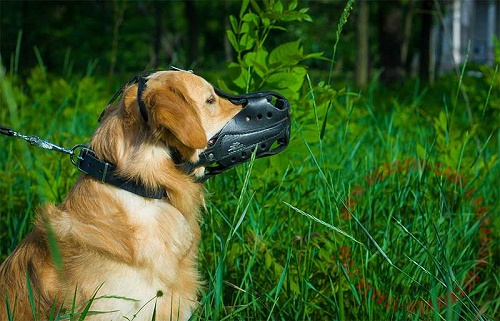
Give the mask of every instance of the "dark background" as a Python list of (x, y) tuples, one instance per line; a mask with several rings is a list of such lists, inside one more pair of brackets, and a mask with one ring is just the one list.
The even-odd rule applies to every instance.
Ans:
[[(0, 51), (3, 64), (8, 70), (11, 66), (19, 43), (19, 71), (21, 75), (42, 62), (53, 73), (84, 73), (90, 71), (101, 75), (134, 74), (142, 70), (174, 65), (199, 70), (217, 70), (233, 59), (234, 54), (226, 39), (226, 30), (230, 28), (229, 15), (238, 16), (241, 1), (124, 1), (120, 0), (110, 1), (95, 0), (83, 1), (11, 1), (1, 0), (0, 5)], [(430, 26), (436, 19), (436, 2), (445, 5), (447, 1), (411, 0), (388, 0), (384, 1), (357, 1), (348, 21), (343, 28), (336, 54), (335, 75), (345, 78), (355, 79), (356, 66), (365, 66), (358, 61), (365, 60), (369, 71), (383, 69), (386, 82), (397, 81), (412, 74), (410, 62), (416, 54), (423, 53), (422, 63), (427, 65)], [(298, 7), (308, 7), (313, 22), (296, 22), (284, 25), (288, 31), (275, 31), (267, 41), (269, 48), (298, 37), (302, 40), (305, 52), (324, 52), (326, 58), (332, 57), (339, 19), (347, 1), (300, 1)], [(307, 62), (311, 68), (320, 71), (329, 69), (331, 62), (314, 60)], [(359, 44), (359, 37), (364, 34), (367, 46), (365, 50)], [(401, 59), (401, 46), (406, 48), (408, 54)], [(427, 79), (426, 68), (422, 68), (419, 75)], [(368, 76), (356, 81), (362, 84), (366, 82)], [(367, 15), (359, 15), (364, 6)], [(409, 20), (410, 28), (402, 28)]]

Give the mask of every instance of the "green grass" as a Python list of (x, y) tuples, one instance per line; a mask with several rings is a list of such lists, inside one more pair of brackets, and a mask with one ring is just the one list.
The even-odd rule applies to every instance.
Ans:
[[(427, 120), (419, 117), (416, 109), (394, 110), (382, 113), (375, 111), (374, 101), (360, 101), (352, 106), (348, 103), (331, 112), (341, 117), (330, 116), (331, 122), (324, 139), (318, 140), (320, 126), (313, 123), (297, 123), (291, 146), (279, 160), (260, 160), (255, 163), (249, 182), (244, 179), (245, 170), (239, 169), (235, 180), (234, 175), (220, 176), (209, 182), (210, 199), (202, 249), (202, 266), (207, 266), (212, 291), (207, 292), (209, 307), (223, 309), (228, 319), (339, 320), (435, 319), (457, 320), (499, 318), (498, 256), (498, 232), (492, 231), (494, 224), (498, 224), (497, 185), (499, 171), (495, 146), (482, 146), (480, 151), (487, 154), (482, 165), (473, 160), (485, 155), (468, 155), (466, 134), (461, 141), (454, 141), (461, 153), (445, 155), (447, 146), (438, 146), (439, 134)], [(237, 233), (233, 233), (236, 207), (247, 209), (246, 216)], [(241, 193), (227, 197), (228, 191), (239, 191), (242, 185), (247, 201), (241, 206)], [(211, 319), (213, 310), (204, 309), (201, 319)], [(309, 119), (317, 118), (311, 109)], [(360, 108), (356, 113), (349, 108)], [(498, 136), (498, 127), (492, 130)]]
[[(490, 88), (480, 107), (472, 108), (473, 124), (457, 88), (469, 80), (457, 77), (447, 86), (424, 89), (415, 81), (394, 96), (395, 89), (383, 88), (374, 80), (370, 87), (360, 93), (309, 83), (292, 106), (294, 119), (291, 143), (286, 152), (268, 159), (260, 159), (207, 181), (207, 210), (204, 214), (199, 268), (206, 282), (193, 320), (482, 320), (500, 319), (499, 226), (500, 165), (498, 160), (500, 131), (494, 108), (485, 99), (499, 99)], [(92, 76), (62, 78), (49, 74), (42, 68), (35, 68), (24, 82), (15, 75), (1, 75), (0, 124), (53, 141), (66, 147), (86, 142), (97, 125), (97, 117), (110, 95), (104, 89), (104, 81)], [(1, 207), (0, 212), (0, 260), (4, 259), (29, 230), (35, 207), (46, 201), (61, 202), (78, 175), (67, 156), (31, 147), (22, 141), (0, 136)], [(53, 312), (52, 320), (77, 316), (82, 319), (93, 310), (90, 304), (83, 311)]]

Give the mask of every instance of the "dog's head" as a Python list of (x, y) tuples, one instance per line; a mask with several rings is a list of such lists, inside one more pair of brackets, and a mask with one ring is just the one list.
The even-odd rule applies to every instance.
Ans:
[[(284, 149), (288, 143), (290, 122), (289, 115), (289, 105), (285, 98), (274, 92), (260, 92), (241, 95), (229, 95), (214, 87), (204, 79), (189, 72), (176, 70), (155, 72), (146, 77), (136, 77), (132, 84), (122, 89), (123, 93), (120, 103), (107, 107), (102, 116), (103, 123), (119, 121), (123, 124), (124, 143), (115, 144), (115, 154), (124, 156), (126, 147), (154, 146), (165, 150), (172, 160), (181, 167), (188, 173), (194, 172), (197, 177), (208, 177), (249, 159), (252, 152), (256, 151), (257, 157), (272, 155)], [(280, 148), (271, 147), (277, 141)], [(206, 165), (210, 166), (211, 171), (204, 170)], [(119, 167), (120, 163), (118, 158), (116, 162)]]

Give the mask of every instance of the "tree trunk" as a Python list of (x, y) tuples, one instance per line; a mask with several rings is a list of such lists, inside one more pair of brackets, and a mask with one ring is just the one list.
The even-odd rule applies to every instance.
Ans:
[(154, 4), (154, 16), (155, 30), (153, 44), (153, 54), (152, 61), (151, 66), (152, 64), (153, 69), (157, 69), (160, 63), (159, 60), (161, 40), (162, 30), (161, 26), (162, 16), (162, 4), (159, 3), (159, 1), (155, 1)]
[[(232, 53), (232, 48), (227, 36), (226, 35), (225, 37), (226, 33), (224, 33), (224, 45), (225, 61), (228, 63), (232, 61), (233, 60)], [(230, 30), (231, 28), (229, 17), (230, 15), (230, 7), (229, 9), (230, 0), (226, 0), (225, 3), (225, 13), (226, 11), (224, 22), (224, 29), (226, 30)]]
[[(109, 74), (108, 76), (110, 80), (113, 78), (116, 64), (117, 58), (119, 39), (119, 30), (123, 22), (126, 5), (126, 0), (114, 0), (113, 3), (113, 35), (111, 53), (110, 63)], [(107, 82), (110, 83), (112, 82)]]
[(399, 82), (403, 78), (404, 72), (401, 59), (402, 33), (402, 15), (401, 4), (399, 0), (388, 0), (384, 1), (378, 2), (379, 6), (379, 29), (379, 46), (380, 64), (383, 71), (381, 75), (381, 80), (386, 83), (394, 83)]
[(409, 0), (409, 1), (405, 16), (404, 23), (403, 39), (401, 51), (401, 58), (403, 66), (405, 66), (405, 69), (408, 73), (410, 70), (411, 61), (410, 48), (410, 44), (412, 36), (413, 26), (413, 19), (415, 12), (415, 0)]
[(462, 61), (461, 56), (461, 0), (453, 0), (453, 5), (452, 12), (453, 10), (452, 29), (453, 40), (452, 43), (452, 49), (453, 61), (456, 68)]
[(419, 72), (421, 80), (427, 82), (431, 81), (430, 76), (431, 65), (430, 64), (431, 60), (430, 54), (431, 56), (430, 47), (431, 33), (433, 18), (432, 12), (433, 6), (433, 0), (423, 0), (422, 5), (422, 21), (420, 37), (421, 51), (420, 72)]
[(185, 18), (187, 23), (188, 29), (187, 36), (188, 40), (187, 45), (187, 56), (189, 60), (185, 67), (187, 68), (195, 64), (198, 57), (198, 31), (197, 33), (198, 25), (197, 21), (196, 12), (195, 1), (191, 0), (185, 2)]
[(360, 0), (359, 5), (358, 17), (357, 30), (357, 53), (355, 73), (356, 84), (359, 86), (363, 86), (367, 84), (369, 76), (369, 11), (368, 0)]

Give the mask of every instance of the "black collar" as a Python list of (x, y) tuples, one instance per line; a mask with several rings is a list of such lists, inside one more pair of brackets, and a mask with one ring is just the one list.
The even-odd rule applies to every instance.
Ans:
[(161, 199), (166, 196), (166, 191), (162, 189), (156, 190), (150, 190), (141, 184), (119, 176), (115, 174), (116, 166), (105, 161), (98, 159), (93, 151), (87, 148), (83, 148), (78, 156), (77, 167), (80, 171), (100, 180), (102, 183), (106, 183), (133, 193), (140, 196), (155, 199)]

